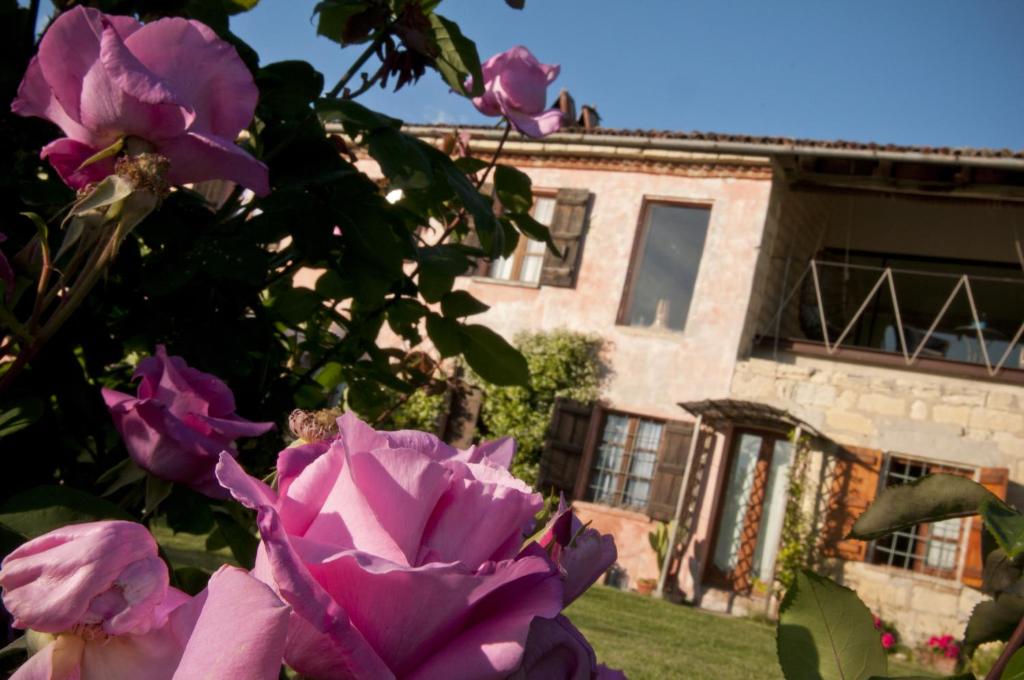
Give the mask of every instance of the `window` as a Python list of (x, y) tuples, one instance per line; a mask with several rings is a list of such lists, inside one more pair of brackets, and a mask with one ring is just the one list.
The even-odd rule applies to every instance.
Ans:
[(596, 452), (588, 488), (588, 499), (598, 503), (639, 508), (647, 508), (663, 427), (662, 422), (622, 414), (610, 413), (606, 416), (600, 444)]
[[(538, 284), (540, 280), (546, 246), (543, 242), (525, 238), (520, 238), (516, 251), (508, 257), (500, 257), (492, 261), (488, 270), (488, 276), (495, 279), (514, 281), (531, 284)], [(557, 199), (549, 196), (535, 196), (532, 215), (540, 223), (550, 227)]]
[[(963, 524), (963, 520), (958, 518), (915, 527), (899, 531), (874, 542), (870, 562), (897, 567), (927, 574), (952, 578), (956, 576)], [(912, 482), (929, 474), (941, 473), (972, 477), (973, 470), (958, 468), (890, 456), (883, 471), (882, 482), (883, 488)]]
[(705, 207), (678, 205), (652, 202), (645, 205), (640, 233), (634, 251), (630, 279), (627, 283), (619, 323), (632, 326), (649, 327), (680, 331), (684, 329), (693, 293), (708, 228), (711, 209)]

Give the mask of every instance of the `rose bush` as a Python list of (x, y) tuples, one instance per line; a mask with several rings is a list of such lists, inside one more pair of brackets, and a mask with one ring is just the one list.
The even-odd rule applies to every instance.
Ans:
[[(518, 46), (493, 56), (482, 64), (485, 94), (472, 99), (475, 107), (482, 113), (489, 116), (504, 116), (515, 129), (530, 137), (539, 138), (558, 131), (562, 124), (562, 112), (558, 109), (548, 109), (546, 104), (547, 86), (557, 78), (560, 68), (556, 65), (541, 64), (526, 47)], [(473, 86), (471, 80), (467, 87)]]
[(168, 180), (172, 185), (214, 179), (230, 179), (262, 195), (269, 191), (267, 167), (237, 146), (234, 139), (252, 120), (259, 94), (251, 74), (232, 46), (220, 39), (206, 24), (172, 17), (144, 25), (129, 17), (104, 14), (97, 10), (80, 6), (60, 15), (44, 36), (20, 86), (11, 110), (20, 115), (42, 117), (59, 126), (66, 136), (45, 146), (41, 153), (70, 187), (79, 189), (114, 172), (114, 155), (83, 166), (88, 159), (126, 137), (137, 138), (170, 161)]
[(274, 427), (272, 422), (251, 422), (236, 415), (234, 396), (228, 387), (216, 377), (188, 366), (182, 358), (168, 355), (164, 346), (158, 345), (156, 355), (139, 361), (133, 377), (140, 380), (136, 397), (104, 388), (102, 394), (116, 426), (132, 459), (138, 466), (159, 478), (183, 484), (211, 497), (227, 497), (213, 475), (220, 453), (226, 450), (237, 456), (233, 445), (234, 439), (261, 435)]
[(238, 568), (224, 567), (212, 576), (206, 590), (193, 598), (169, 586), (167, 568), (157, 555), (156, 543), (143, 526), (129, 522), (109, 521), (63, 527), (32, 540), (8, 555), (0, 567), (4, 606), (15, 615), (14, 626), (33, 630), (30, 642), (43, 644), (11, 678), (15, 680), (186, 680), (202, 677), (229, 680), (277, 680), (287, 629), (288, 609), (266, 586)]
[[(509, 439), (482, 444), (465, 451), (456, 450), (431, 435), (413, 431), (378, 432), (347, 412), (339, 421), (340, 436), (333, 440), (284, 450), (278, 460), (277, 491), (245, 473), (231, 455), (223, 455), (217, 469), (218, 480), (244, 505), (258, 510), (261, 545), (254, 574), (272, 586), (293, 609), (285, 660), (293, 669), (315, 678), (366, 677), (442, 678), (504, 677), (519, 669), (534, 619), (553, 619), (593, 571), (582, 572), (567, 539), (562, 558), (554, 562), (540, 544), (521, 545), (543, 498), (506, 472), (515, 446)], [(600, 560), (592, 564), (602, 572), (615, 560), (615, 549), (602, 539), (578, 549)], [(564, 511), (549, 532), (548, 544), (567, 534), (572, 518)], [(548, 645), (543, 628), (536, 645)], [(600, 544), (599, 557), (590, 550)]]

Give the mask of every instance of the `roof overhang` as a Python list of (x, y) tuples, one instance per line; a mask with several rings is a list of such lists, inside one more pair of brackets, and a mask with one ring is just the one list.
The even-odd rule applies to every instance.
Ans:
[(816, 437), (822, 436), (818, 430), (806, 422), (783, 409), (763, 403), (731, 399), (720, 399), (685, 402), (680, 402), (679, 406), (694, 416), (701, 416), (704, 422), (713, 426), (727, 425), (788, 432), (799, 428), (806, 434)]

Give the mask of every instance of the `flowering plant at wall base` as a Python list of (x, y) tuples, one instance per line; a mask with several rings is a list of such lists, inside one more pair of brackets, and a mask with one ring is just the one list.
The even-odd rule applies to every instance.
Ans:
[[(944, 672), (960, 671), (957, 680), (969, 680), (976, 677), (964, 669), (979, 646), (996, 641), (1007, 643), (985, 677), (990, 680), (1014, 677), (1024, 665), (1024, 599), (1017, 594), (1024, 585), (1024, 516), (980, 484), (956, 475), (934, 474), (905, 485), (886, 487), (854, 524), (849, 538), (871, 541), (920, 524), (979, 515), (989, 536), (982, 540), (984, 562), (982, 590), (992, 598), (981, 602), (972, 613), (959, 643), (951, 633), (932, 637), (917, 658)], [(854, 591), (807, 570), (800, 573), (782, 600), (778, 629), (778, 657), (787, 680), (817, 677), (832, 677), (861, 680), (889, 678), (887, 654), (898, 646), (896, 632), (871, 613)]]
[(899, 634), (896, 628), (892, 623), (884, 621), (880, 616), (873, 615), (873, 624), (875, 628), (879, 633), (882, 646), (888, 654), (893, 654), (897, 653), (900, 639)]

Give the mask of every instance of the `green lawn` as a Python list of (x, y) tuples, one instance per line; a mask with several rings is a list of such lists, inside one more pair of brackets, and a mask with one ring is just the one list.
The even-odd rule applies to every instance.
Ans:
[[(600, 661), (611, 667), (624, 670), (631, 680), (661, 680), (671, 678), (685, 678), (689, 680), (763, 680), (782, 679), (775, 652), (775, 627), (747, 619), (715, 614), (601, 586), (595, 586), (568, 609), (567, 614), (593, 645)], [(902, 675), (921, 674), (918, 669), (890, 663), (890, 673)]]

